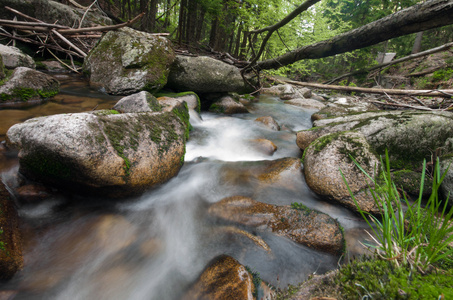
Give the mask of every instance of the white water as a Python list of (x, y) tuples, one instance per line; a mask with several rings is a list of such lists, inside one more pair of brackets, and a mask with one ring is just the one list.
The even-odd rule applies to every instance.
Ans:
[[(231, 225), (220, 222), (207, 215), (209, 205), (229, 196), (239, 195), (252, 196), (255, 200), (280, 205), (288, 205), (294, 202), (301, 202), (308, 206), (325, 212), (338, 219), (347, 231), (353, 232), (357, 226), (356, 217), (344, 209), (321, 201), (307, 188), (302, 175), (287, 180), (298, 189), (289, 190), (278, 187), (260, 187), (258, 182), (234, 179), (245, 166), (252, 168), (265, 164), (264, 160), (272, 160), (284, 157), (300, 157), (301, 153), (295, 142), (295, 131), (311, 127), (310, 116), (313, 112), (282, 104), (277, 98), (262, 97), (260, 103), (251, 107), (252, 113), (247, 115), (226, 116), (204, 113), (201, 119), (192, 114), (191, 122), (194, 128), (188, 143), (184, 166), (177, 176), (162, 186), (139, 197), (126, 202), (114, 203), (100, 199), (89, 199), (72, 196), (71, 202), (64, 197), (53, 199), (37, 205), (27, 205), (21, 208), (21, 215), (30, 224), (26, 228), (34, 239), (27, 245), (26, 266), (22, 274), (5, 287), (18, 290), (17, 299), (179, 299), (188, 287), (200, 274), (207, 263), (217, 255), (226, 254), (233, 256), (243, 264), (258, 272), (263, 280), (281, 288), (304, 281), (309, 274), (325, 272), (336, 267), (339, 257), (317, 252), (271, 233), (250, 228), (239, 228), (261, 239), (271, 248), (270, 253), (257, 245), (248, 236), (234, 233)], [(279, 149), (271, 156), (263, 155), (251, 146), (250, 139), (265, 138), (273, 141)], [(257, 117), (271, 115), (286, 129), (278, 132), (272, 131), (253, 121)], [(98, 220), (103, 217), (107, 219), (106, 225)]]

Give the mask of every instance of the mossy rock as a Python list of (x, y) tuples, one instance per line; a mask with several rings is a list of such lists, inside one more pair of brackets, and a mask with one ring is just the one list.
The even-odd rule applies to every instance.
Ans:
[(74, 191), (114, 197), (120, 197), (141, 193), (147, 189), (161, 184), (176, 175), (184, 162), (185, 146), (188, 133), (186, 117), (182, 118), (181, 110), (188, 109), (184, 106), (170, 111), (131, 113), (120, 114), (114, 110), (86, 113), (57, 115), (32, 119), (20, 124), (13, 125), (7, 133), (8, 142), (19, 150), (20, 172), (30, 178)]
[(11, 75), (6, 78), (4, 84), (0, 86), (0, 104), (9, 103), (19, 103), (45, 100), (58, 94), (60, 86), (59, 82), (54, 78), (48, 75), (38, 71), (24, 67), (18, 67), (13, 71)]
[(1, 80), (2, 80), (6, 77), (5, 68), (3, 62), (1, 54), (0, 57), (0, 85), (2, 85)]
[(144, 90), (154, 93), (158, 91), (166, 85), (171, 65), (175, 57), (171, 42), (166, 38), (155, 36), (126, 27), (116, 31), (110, 31), (104, 35), (95, 48), (91, 50), (84, 62), (83, 69), (90, 77), (90, 84), (104, 87), (109, 94), (127, 95)]
[[(418, 196), (420, 192), (421, 182), (421, 173), (410, 170), (400, 170), (392, 172), (392, 179), (396, 186), (401, 189), (408, 194), (419, 197)], [(423, 194), (424, 197), (430, 197), (432, 190), (432, 179), (425, 175)]]

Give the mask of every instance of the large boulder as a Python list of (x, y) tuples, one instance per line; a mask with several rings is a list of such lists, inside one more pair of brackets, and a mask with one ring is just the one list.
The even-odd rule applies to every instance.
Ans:
[(4, 66), (9, 69), (13, 69), (19, 67), (26, 67), (34, 69), (36, 66), (34, 60), (28, 55), (24, 53), (19, 49), (15, 47), (11, 46), (7, 46), (0, 44), (0, 56), (2, 57)]
[(95, 48), (91, 50), (89, 54), (84, 61), (83, 70), (89, 74), (91, 84), (105, 88), (106, 93), (124, 95), (131, 94), (143, 90), (154, 92), (160, 90), (167, 82), (167, 78), (169, 74), (170, 68), (175, 56), (171, 43), (168, 39), (132, 29), (127, 27), (116, 31), (110, 31), (104, 35)]
[(23, 267), (22, 240), (19, 228), (19, 217), (13, 202), (3, 183), (0, 180), (0, 280), (6, 280), (10, 279)]
[(167, 87), (179, 91), (192, 91), (196, 93), (219, 93), (226, 92), (247, 93), (253, 90), (243, 79), (238, 68), (223, 62), (206, 56), (192, 57), (177, 55), (175, 61), (172, 66), (168, 81)]
[(352, 156), (370, 176), (374, 176), (374, 171), (379, 169), (379, 160), (373, 152), (370, 146), (363, 135), (359, 133), (346, 131), (346, 132), (333, 133), (322, 137), (313, 142), (305, 151), (303, 160), (305, 177), (307, 184), (313, 191), (322, 196), (340, 203), (345, 206), (353, 210), (358, 210), (353, 200), (340, 172), (341, 171), (348, 184), (350, 189), (362, 210), (373, 213), (378, 213), (378, 208), (367, 191), (369, 186), (373, 185), (351, 159)]
[(187, 106), (181, 105), (170, 111), (152, 112), (139, 112), (119, 114), (115, 111), (98, 111), (89, 113), (65, 114), (37, 118), (12, 126), (7, 133), (8, 142), (19, 149), (20, 172), (33, 179), (76, 190), (117, 197), (140, 193), (146, 189), (163, 183), (177, 174), (184, 161), (185, 144), (188, 134), (188, 117)]
[[(36, 18), (48, 23), (53, 23), (57, 21), (59, 25), (63, 25), (71, 27), (79, 25), (79, 21), (83, 19), (82, 27), (91, 27), (101, 25), (111, 25), (113, 21), (98, 10), (90, 9), (88, 12), (84, 9), (66, 5), (57, 1), (45, 0), (0, 0), (0, 7), (8, 6), (28, 15)], [(0, 18), (7, 19), (13, 19), (15, 14), (5, 9), (0, 9)]]
[(60, 83), (56, 79), (48, 75), (30, 68), (22, 67), (18, 67), (13, 72), (11, 76), (7, 78), (4, 84), (0, 86), (0, 104), (20, 102), (25, 102), (42, 101), (54, 96), (59, 92)]
[(233, 196), (222, 200), (212, 205), (209, 209), (210, 215), (227, 221), (264, 230), (269, 230), (279, 235), (284, 236), (300, 244), (319, 250), (335, 254), (339, 254), (343, 251), (344, 243), (343, 234), (337, 221), (327, 215), (308, 208), (300, 204), (296, 207), (286, 206), (278, 206), (259, 202), (247, 197), (237, 196)]
[(254, 284), (253, 276), (246, 268), (233, 258), (229, 256), (223, 255), (213, 259), (208, 265), (198, 279), (189, 290), (182, 298), (184, 300), (201, 300), (224, 299), (238, 299), (251, 300), (256, 299), (257, 289)]
[(418, 112), (396, 111), (394, 112), (370, 112), (359, 114), (355, 114), (315, 121), (312, 129), (301, 131), (297, 133), (297, 144), (303, 150), (312, 142), (321, 136), (332, 133), (349, 130), (361, 133), (376, 152), (380, 154), (384, 154), (386, 148), (392, 160), (409, 161), (418, 161), (420, 164), (424, 158), (429, 159), (434, 151), (439, 148), (445, 153), (453, 152), (453, 118), (449, 112)]
[(114, 105), (113, 109), (118, 111), (122, 113), (147, 112), (152, 112), (161, 111), (162, 107), (161, 106), (155, 97), (146, 91), (143, 91), (138, 93), (130, 95), (121, 99)]

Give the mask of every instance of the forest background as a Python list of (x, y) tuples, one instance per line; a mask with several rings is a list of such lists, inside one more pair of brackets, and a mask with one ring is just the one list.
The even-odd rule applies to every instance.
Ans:
[[(239, 60), (248, 61), (256, 54), (266, 34), (254, 32), (260, 29), (274, 24), (281, 20), (303, 2), (298, 3), (286, 0), (126, 0), (99, 0), (98, 3), (105, 12), (118, 21), (125, 21), (145, 11), (145, 16), (133, 27), (148, 32), (166, 32), (178, 48), (185, 49), (191, 53), (226, 53)], [(324, 0), (317, 3), (275, 32), (267, 42), (260, 60), (271, 59), (303, 46), (326, 40), (421, 2), (414, 0)], [(453, 25), (450, 25), (392, 39), (369, 47), (325, 58), (313, 60), (304, 60), (280, 68), (272, 73), (304, 81), (323, 81), (350, 71), (370, 67), (379, 63), (376, 59), (379, 53), (393, 52), (399, 58), (445, 44), (453, 40)], [(78, 1), (83, 5), (90, 5), (90, 0)], [(359, 76), (355, 79), (359, 81), (364, 79)]]

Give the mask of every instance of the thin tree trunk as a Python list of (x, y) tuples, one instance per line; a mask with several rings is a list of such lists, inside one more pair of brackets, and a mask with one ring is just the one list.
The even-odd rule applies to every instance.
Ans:
[(428, 1), (418, 4), (378, 20), (325, 41), (302, 47), (278, 57), (260, 62), (254, 67), (258, 70), (279, 68), (303, 59), (313, 59), (326, 57), (370, 46), (392, 38), (447, 25), (453, 24), (453, 0), (428, 0)]
[(417, 33), (416, 36), (412, 50), (411, 54), (415, 54), (420, 52), (421, 50), (421, 49), (423, 34), (425, 32), (421, 31)]

